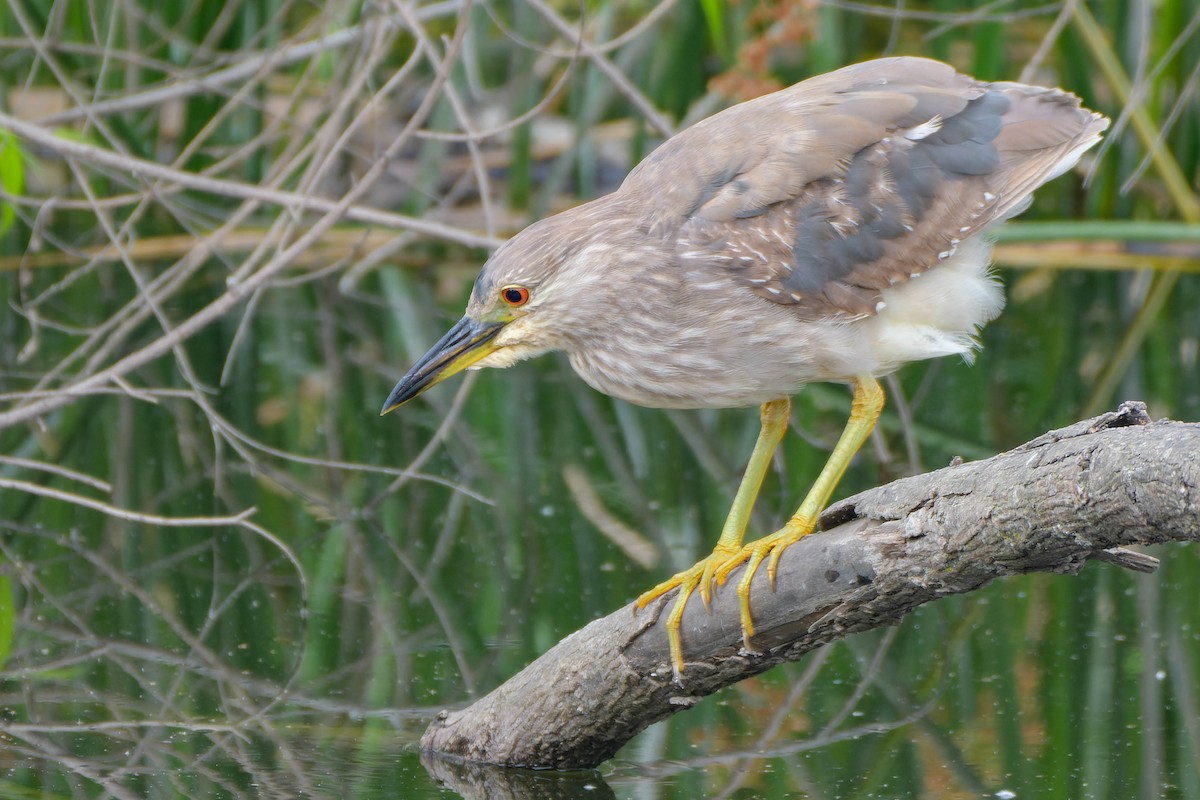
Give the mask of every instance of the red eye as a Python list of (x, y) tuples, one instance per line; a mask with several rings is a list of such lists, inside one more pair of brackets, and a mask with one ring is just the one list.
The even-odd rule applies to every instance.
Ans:
[(500, 296), (503, 301), (510, 306), (515, 307), (521, 307), (529, 301), (530, 293), (526, 287), (514, 285), (510, 285), (502, 288), (500, 291)]

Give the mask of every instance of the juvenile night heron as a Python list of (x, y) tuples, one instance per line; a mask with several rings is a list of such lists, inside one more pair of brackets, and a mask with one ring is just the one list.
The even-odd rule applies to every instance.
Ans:
[[(551, 350), (565, 350), (576, 373), (601, 392), (644, 406), (674, 408), (761, 406), (762, 430), (712, 555), (640, 596), (637, 609), (679, 588), (667, 625), (675, 674), (685, 667), (678, 625), (688, 598), (697, 589), (706, 602), (737, 566), (746, 565), (737, 586), (745, 645), (754, 633), (749, 592), (752, 576), (765, 559), (772, 581), (781, 552), (812, 531), (841, 476), (875, 425), (885, 399), (876, 379), (913, 360), (973, 352), (976, 332), (1003, 307), (1002, 289), (988, 271), (989, 247), (982, 235), (989, 226), (1023, 211), (1036, 187), (1069, 169), (1099, 139), (1109, 122), (1061, 90), (975, 80), (938, 61), (896, 57), (850, 66), (725, 110), (672, 137), (635, 168), (616, 192), (531, 225), (495, 251), (476, 279), (466, 314), (398, 383), (383, 406), (384, 414), (465, 368), (504, 367)], [(852, 384), (852, 415), (825, 466), (794, 516), (779, 531), (744, 545), (743, 538), (755, 497), (789, 421), (790, 397), (814, 380)]]

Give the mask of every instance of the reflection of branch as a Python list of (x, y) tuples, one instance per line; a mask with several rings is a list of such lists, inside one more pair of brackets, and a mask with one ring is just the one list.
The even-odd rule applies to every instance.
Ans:
[(644, 727), (695, 704), (700, 698), (848, 634), (893, 623), (919, 605), (947, 595), (974, 591), (999, 577), (1041, 571), (1075, 574), (1093, 557), (1143, 572), (1155, 564), (1152, 558), (1120, 548), (1125, 545), (1200, 540), (1200, 425), (1166, 421), (1151, 423), (1141, 403), (1126, 403), (1117, 411), (1046, 434), (1006, 454), (894, 482), (835, 504), (822, 515), (824, 531), (788, 548), (780, 562), (778, 585), (773, 592), (762, 569), (751, 588), (760, 655), (742, 652), (737, 597), (728, 587), (718, 592), (710, 614), (697, 602), (689, 604), (683, 618), (686, 666), (682, 685), (672, 684), (662, 609), (674, 596), (635, 618), (627, 607), (572, 634), (515, 677), (472, 706), (440, 715), (422, 738), (422, 748), (463, 759), (513, 765), (566, 768), (593, 766), (608, 758)]
[(613, 790), (598, 774), (582, 771), (558, 772), (515, 770), (484, 764), (459, 763), (422, 754), (421, 762), (429, 774), (439, 785), (444, 786), (467, 800), (502, 798), (506, 800), (556, 800), (567, 797), (585, 797), (591, 800), (610, 800), (615, 797)]

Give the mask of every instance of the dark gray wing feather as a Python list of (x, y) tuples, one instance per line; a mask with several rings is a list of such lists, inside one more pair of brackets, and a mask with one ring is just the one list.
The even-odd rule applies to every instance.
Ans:
[(1108, 120), (1083, 108), (1076, 97), (1057, 90), (1007, 83), (987, 84), (957, 73), (947, 65), (923, 59), (897, 58), (859, 64), (734, 107), (693, 126), (665, 143), (632, 172), (619, 193), (648, 209), (646, 227), (656, 235), (675, 238), (680, 258), (706, 262), (728, 270), (757, 294), (811, 316), (875, 314), (880, 289), (930, 269), (953, 254), (959, 242), (1023, 208), (1032, 190), (1055, 174), (1056, 166), (1096, 141)]

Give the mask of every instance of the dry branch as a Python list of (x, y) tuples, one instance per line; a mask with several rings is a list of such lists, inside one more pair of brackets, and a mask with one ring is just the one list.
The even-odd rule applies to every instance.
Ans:
[(980, 588), (999, 577), (1041, 571), (1075, 574), (1093, 557), (1143, 572), (1154, 568), (1155, 559), (1120, 548), (1129, 545), (1200, 540), (1200, 424), (1149, 420), (1142, 403), (1125, 403), (1117, 411), (1046, 434), (1005, 454), (894, 482), (835, 504), (821, 517), (824, 531), (788, 548), (780, 562), (777, 591), (771, 592), (764, 569), (755, 579), (751, 597), (759, 632), (752, 642), (761, 654), (742, 652), (736, 597), (728, 586), (719, 592), (709, 614), (698, 601), (689, 605), (682, 621), (687, 666), (680, 685), (672, 683), (662, 609), (674, 596), (634, 618), (628, 606), (573, 633), (508, 682), (466, 709), (440, 714), (422, 738), (421, 749), (467, 761), (565, 769), (600, 764), (645, 727), (695, 704), (700, 698), (854, 632), (894, 623), (923, 602)]

